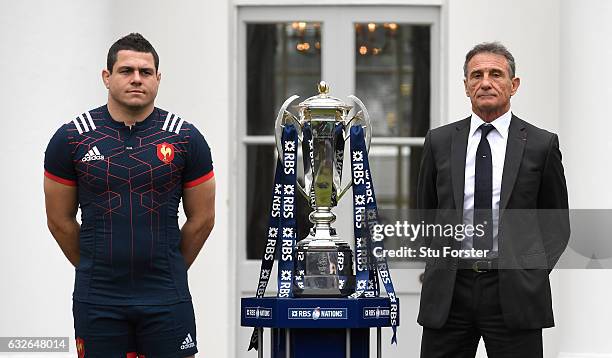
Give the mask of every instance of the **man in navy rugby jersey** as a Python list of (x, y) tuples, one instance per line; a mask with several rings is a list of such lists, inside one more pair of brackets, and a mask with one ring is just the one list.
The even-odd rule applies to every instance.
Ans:
[[(46, 150), (44, 186), (48, 226), (63, 252), (76, 269), (73, 305), (75, 332), (79, 357), (123, 358), (128, 357), (164, 358), (193, 356), (197, 352), (195, 320), (187, 279), (187, 270), (194, 261), (213, 228), (215, 185), (210, 149), (202, 134), (192, 125), (175, 114), (155, 107), (154, 103), (161, 77), (158, 71), (159, 57), (149, 42), (139, 34), (129, 34), (111, 45), (102, 78), (108, 92), (108, 104), (83, 113), (60, 128), (52, 138)], [(182, 200), (187, 220), (180, 229), (178, 223), (178, 204)], [(81, 210), (81, 225), (75, 220), (78, 206)]]

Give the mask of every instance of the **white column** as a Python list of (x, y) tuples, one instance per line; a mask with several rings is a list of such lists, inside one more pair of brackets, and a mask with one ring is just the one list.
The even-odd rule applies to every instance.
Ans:
[[(610, 117), (610, 101), (612, 97), (612, 72), (609, 71), (612, 52), (610, 37), (612, 33), (612, 2), (604, 0), (563, 0), (561, 15), (561, 46), (560, 50), (561, 70), (560, 76), (561, 118), (561, 145), (569, 149), (564, 152), (564, 160), (568, 166), (567, 179), (571, 189), (569, 193), (571, 206), (582, 208), (612, 208), (612, 190), (606, 190), (612, 175), (612, 166), (607, 165), (608, 154), (612, 152), (612, 141), (610, 135), (612, 124)], [(588, 177), (588, 185), (584, 185), (584, 179)]]
[[(609, 157), (612, 152), (612, 124), (609, 104), (612, 98), (612, 74), (609, 70), (612, 53), (610, 38), (612, 31), (612, 2), (605, 0), (563, 0), (561, 4), (560, 95), (561, 143), (570, 199), (570, 208), (595, 209), (612, 208), (612, 191), (610, 187), (612, 168), (609, 164)], [(612, 270), (561, 270), (559, 274), (561, 281), (561, 294), (558, 301), (557, 323), (561, 330), (560, 351), (559, 357), (568, 358), (597, 357), (612, 357), (612, 340), (610, 336), (610, 326), (612, 322)], [(573, 235), (572, 240), (581, 240)]]
[[(1, 230), (0, 251), (1, 290), (0, 303), (0, 336), (74, 336), (72, 313), (72, 297), (74, 270), (64, 256), (47, 229), (42, 189), (44, 152), (49, 139), (58, 128), (82, 112), (106, 101), (106, 90), (101, 82), (100, 72), (105, 63), (108, 40), (109, 11), (106, 2), (86, 2), (78, 0), (40, 1), (25, 0), (21, 1), (3, 1), (0, 5), (0, 100), (2, 111), (2, 131), (0, 163), (0, 226)], [(74, 339), (68, 343), (74, 353)]]

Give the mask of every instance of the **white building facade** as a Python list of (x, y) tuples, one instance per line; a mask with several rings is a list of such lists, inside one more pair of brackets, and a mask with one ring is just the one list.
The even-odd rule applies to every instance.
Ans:
[[(106, 92), (100, 77), (109, 45), (128, 32), (140, 32), (151, 41), (160, 55), (162, 77), (157, 106), (173, 111), (200, 128), (212, 149), (217, 186), (217, 221), (209, 241), (188, 274), (198, 323), (198, 341), (202, 357), (256, 357), (256, 352), (246, 352), (251, 329), (240, 327), (240, 297), (254, 295), (260, 263), (247, 239), (251, 229), (249, 208), (259, 199), (247, 194), (268, 188), (249, 188), (252, 172), (248, 163), (253, 153), (271, 151), (272, 135), (249, 125), (249, 65), (249, 35), (254, 33), (248, 24), (276, 24), (279, 31), (302, 22), (315, 32), (305, 34), (321, 41), (309, 63), (309, 70), (284, 77), (325, 79), (332, 85), (332, 95), (345, 99), (349, 93), (383, 95), (385, 90), (370, 92), (368, 76), (389, 73), (370, 59), (360, 62), (359, 55), (362, 45), (372, 52), (384, 38), (369, 37), (361, 43), (358, 26), (408, 29), (414, 41), (418, 26), (427, 28), (428, 86), (414, 85), (415, 72), (397, 72), (410, 78), (409, 83), (398, 83), (396, 105), (419, 88), (428, 94), (428, 126), (432, 128), (464, 118), (470, 113), (469, 99), (464, 94), (462, 69), (465, 53), (478, 42), (501, 41), (515, 55), (521, 86), (511, 105), (517, 116), (559, 134), (572, 209), (612, 209), (612, 191), (608, 186), (612, 171), (606, 158), (612, 151), (612, 126), (606, 104), (612, 97), (612, 74), (609, 70), (612, 2), (604, 0), (441, 0), (333, 1), (265, 0), (97, 1), (62, 0), (51, 2), (27, 0), (0, 3), (1, 84), (0, 89), (7, 133), (0, 158), (5, 169), (0, 186), (5, 204), (0, 209), (5, 238), (0, 243), (3, 294), (0, 300), (0, 336), (73, 336), (71, 298), (74, 272), (46, 229), (42, 188), (44, 149), (56, 127), (87, 109), (106, 103)], [(612, 340), (608, 339), (612, 320), (612, 272), (604, 270), (557, 270), (552, 273), (553, 297), (557, 327), (544, 331), (546, 358), (612, 357)], [(403, 111), (416, 112), (415, 106), (391, 110), (373, 99), (373, 113), (380, 113), (379, 169), (391, 168), (401, 174), (390, 178), (389, 205), (399, 205), (400, 211), (409, 207), (410, 183), (411, 153), (418, 153), (423, 135), (414, 123), (403, 129), (399, 125)], [(392, 274), (402, 305), (399, 345), (389, 346), (390, 331), (384, 330), (384, 357), (418, 357), (421, 329), (416, 323), (422, 263), (394, 263)], [(350, 222), (350, 217), (338, 220), (340, 233)], [(280, 89), (302, 88), (290, 81)], [(345, 213), (349, 204), (341, 204), (337, 211)], [(287, 93), (277, 90), (273, 95), (281, 99)], [(405, 166), (402, 175), (393, 162)], [(297, 93), (303, 98), (315, 94), (311, 93)], [(479, 357), (487, 356), (481, 346)], [(407, 62), (407, 69), (417, 65)]]

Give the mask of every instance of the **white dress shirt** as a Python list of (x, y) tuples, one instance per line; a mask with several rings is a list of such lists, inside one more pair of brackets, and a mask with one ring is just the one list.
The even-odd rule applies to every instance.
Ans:
[[(496, 128), (488, 134), (487, 139), (491, 148), (493, 173), (492, 174), (492, 186), (493, 190), (492, 195), (493, 231), (493, 245), (492, 250), (487, 257), (496, 257), (498, 250), (498, 242), (497, 238), (498, 230), (500, 197), (501, 191), (501, 185), (508, 134), (512, 113), (510, 110), (490, 123)], [(471, 114), (470, 127), (466, 156), (465, 171), (464, 202), (463, 207), (463, 225), (473, 225), (474, 209), (475, 163), (476, 152), (481, 138), (481, 132), (478, 128), (485, 122), (474, 113)], [(473, 248), (473, 237), (466, 237), (462, 242), (461, 248), (467, 250)]]

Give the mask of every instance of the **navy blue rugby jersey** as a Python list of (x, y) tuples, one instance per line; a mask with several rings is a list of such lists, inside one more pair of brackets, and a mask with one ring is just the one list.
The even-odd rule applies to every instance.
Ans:
[(63, 184), (77, 186), (81, 217), (80, 244), (80, 261), (77, 268), (73, 298), (78, 301), (95, 304), (126, 305), (171, 304), (191, 299), (188, 287), (186, 266), (179, 248), (181, 237), (178, 221), (178, 208), (184, 188), (196, 186), (212, 178), (214, 174), (209, 146), (200, 132), (192, 125), (175, 114), (156, 108), (149, 117), (131, 127), (112, 119), (106, 105), (84, 113), (61, 127), (51, 139), (46, 151), (44, 165), (46, 177)]

